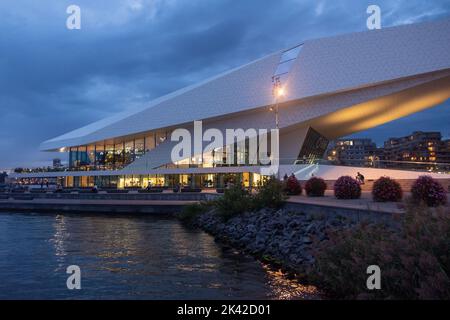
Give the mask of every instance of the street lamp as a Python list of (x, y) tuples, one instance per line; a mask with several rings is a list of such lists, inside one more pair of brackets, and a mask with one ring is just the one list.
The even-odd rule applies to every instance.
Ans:
[[(273, 91), (272, 93), (275, 99), (274, 108), (270, 108), (270, 110), (275, 112), (275, 122), (277, 133), (278, 135), (279, 129), (279, 99), (283, 97), (285, 95), (285, 91), (281, 84), (280, 77), (278, 76), (273, 76), (272, 79), (273, 87)], [(279, 174), (280, 176), (279, 169), (280, 168), (278, 168), (276, 176), (278, 180), (280, 179)], [(278, 162), (277, 167), (280, 163), (280, 159), (278, 159)], [(279, 158), (279, 152), (278, 153), (277, 152)]]
[(277, 90), (277, 97), (280, 97), (284, 96), (285, 92), (284, 93), (284, 89), (283, 87), (279, 87)]
[[(279, 99), (283, 97), (285, 94), (285, 90), (282, 86), (281, 84), (280, 77), (278, 76), (274, 76), (272, 77), (273, 89), (273, 95), (275, 99), (275, 105), (274, 109), (275, 113), (275, 120), (276, 128), (278, 131), (279, 127), (279, 114), (278, 110), (279, 104)], [(271, 108), (272, 112), (273, 108)]]

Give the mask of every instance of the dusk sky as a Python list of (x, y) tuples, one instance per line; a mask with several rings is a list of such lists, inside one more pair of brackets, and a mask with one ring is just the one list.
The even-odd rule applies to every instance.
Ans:
[[(400, 1), (324, 0), (305, 1), (299, 0), (266, 1), (260, 0), (113, 0), (103, 1), (81, 0), (1, 0), (0, 5), (0, 169), (24, 166), (30, 167), (50, 164), (55, 154), (39, 152), (38, 147), (41, 142), (126, 109), (138, 107), (157, 97), (308, 39), (366, 30), (367, 6), (373, 4), (380, 5), (382, 27), (441, 19), (450, 16), (450, 0), (404, 0)], [(450, 100), (442, 105), (358, 134), (357, 137), (371, 137), (379, 144), (388, 137), (406, 135), (415, 130), (437, 130), (450, 137)], [(81, 9), (81, 30), (67, 30), (66, 25), (66, 7), (76, 3)]]

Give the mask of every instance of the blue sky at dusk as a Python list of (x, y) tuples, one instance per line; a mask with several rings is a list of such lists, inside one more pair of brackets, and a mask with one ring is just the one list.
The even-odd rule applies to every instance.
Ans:
[[(55, 154), (38, 152), (38, 147), (41, 142), (126, 109), (138, 107), (157, 97), (308, 39), (366, 30), (367, 6), (371, 4), (380, 5), (383, 27), (440, 19), (450, 16), (450, 0), (402, 0), (398, 1), (330, 0), (281, 0), (276, 1), (256, 0), (118, 0), (99, 1), (85, 0), (1, 0), (0, 5), (0, 169), (17, 167), (48, 165)], [(388, 137), (406, 135), (415, 130), (437, 130), (450, 137), (450, 100), (442, 105), (355, 135), (359, 137), (371, 137), (379, 144)], [(81, 7), (81, 30), (67, 30), (66, 25), (66, 9), (71, 3)]]

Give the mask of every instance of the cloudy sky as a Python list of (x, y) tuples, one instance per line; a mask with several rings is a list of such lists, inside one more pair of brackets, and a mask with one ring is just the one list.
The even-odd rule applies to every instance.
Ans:
[[(439, 19), (450, 16), (450, 0), (307, 0), (110, 0), (106, 1), (78, 0), (1, 0), (0, 8), (0, 169), (22, 166), (47, 165), (54, 155), (37, 151), (40, 142), (126, 109), (137, 107), (154, 98), (307, 39), (366, 30), (366, 9), (369, 4), (378, 4), (382, 12), (382, 27)], [(450, 136), (450, 101), (443, 105), (356, 135), (370, 137), (379, 143), (390, 136), (405, 135), (414, 130), (441, 130), (445, 136)], [(76, 3), (81, 9), (81, 30), (66, 29), (67, 7)]]

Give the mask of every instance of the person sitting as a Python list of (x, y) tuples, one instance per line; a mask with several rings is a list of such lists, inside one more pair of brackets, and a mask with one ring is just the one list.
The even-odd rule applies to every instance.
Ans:
[(363, 175), (359, 172), (357, 172), (356, 180), (361, 184), (364, 184), (364, 179), (365, 179), (364, 175)]
[(98, 193), (98, 189), (97, 185), (94, 185), (91, 190), (92, 193)]

